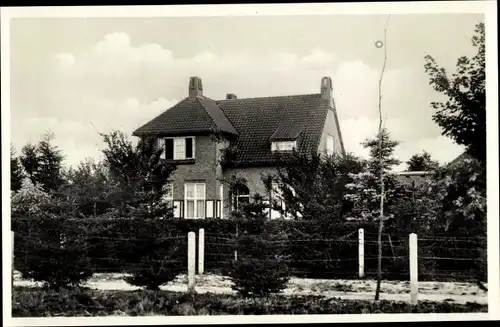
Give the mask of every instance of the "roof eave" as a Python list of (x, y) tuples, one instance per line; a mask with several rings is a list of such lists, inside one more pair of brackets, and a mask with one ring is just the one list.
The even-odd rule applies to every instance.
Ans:
[(189, 135), (212, 134), (218, 134), (234, 136), (236, 137), (239, 136), (237, 132), (227, 131), (223, 131), (212, 129), (189, 130), (183, 131), (170, 131), (172, 132), (164, 131), (140, 131), (140, 129), (136, 129), (131, 135), (136, 137), (153, 136), (163, 136), (167, 137), (172, 136), (185, 136)]

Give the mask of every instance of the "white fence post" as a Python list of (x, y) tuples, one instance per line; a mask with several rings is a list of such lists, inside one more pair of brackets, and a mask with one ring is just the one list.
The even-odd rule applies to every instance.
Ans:
[[(235, 249), (234, 254), (234, 260), (237, 261), (238, 259), (237, 249), (236, 251)], [(236, 225), (236, 240), (238, 237), (238, 225)]]
[(196, 251), (196, 241), (195, 237), (196, 237), (194, 232), (189, 232), (188, 235), (188, 292), (193, 292), (195, 287), (195, 275), (196, 267), (195, 263)]
[(11, 246), (12, 244), (11, 257), (12, 260), (11, 265), (12, 274), (11, 283), (11, 289), (13, 292), (14, 282), (14, 275), (15, 269), (14, 262), (15, 256), (14, 252), (15, 240), (15, 234), (13, 230), (11, 233)]
[(418, 265), (417, 236), (415, 233), (411, 233), (409, 239), (410, 263), (410, 275), (411, 297), (410, 302), (413, 306), (418, 304)]
[(362, 228), (360, 228), (358, 232), (359, 246), (358, 250), (359, 262), (359, 278), (363, 278), (364, 276), (364, 229)]
[(204, 229), (202, 228), (200, 229), (199, 230), (199, 235), (198, 254), (198, 273), (201, 275), (203, 275), (204, 271), (204, 241), (205, 237)]

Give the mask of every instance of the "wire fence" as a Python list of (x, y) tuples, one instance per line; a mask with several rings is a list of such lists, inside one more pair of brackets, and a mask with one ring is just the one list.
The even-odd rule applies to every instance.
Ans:
[[(141, 230), (136, 233), (110, 231), (108, 235), (74, 229), (47, 228), (39, 231), (29, 230), (16, 233), (14, 247), (14, 268), (21, 271), (32, 265), (55, 266), (61, 265), (73, 269), (89, 269), (95, 273), (124, 273), (137, 270), (176, 269), (187, 271), (187, 235), (176, 235), (160, 234), (156, 231)], [(306, 237), (290, 237), (286, 239), (264, 239), (258, 240), (270, 249), (257, 254), (251, 248), (246, 251), (238, 243), (243, 235), (228, 237), (206, 233), (203, 244), (204, 250), (203, 258), (206, 271), (220, 273), (231, 267), (235, 260), (249, 260), (254, 257), (259, 260), (275, 261), (287, 264), (292, 275), (299, 277), (330, 278), (359, 278), (359, 268), (362, 261), (365, 278), (376, 275), (378, 259), (378, 242), (376, 233), (365, 232), (363, 242), (364, 255), (361, 260), (359, 251), (360, 243), (357, 230), (334, 238)], [(457, 280), (486, 279), (486, 237), (461, 237), (437, 236), (418, 238), (418, 251), (419, 278), (423, 280)], [(387, 279), (409, 280), (409, 241), (408, 236), (383, 233), (381, 242), (383, 249), (382, 262), (383, 276)], [(244, 235), (250, 237), (256, 235)]]

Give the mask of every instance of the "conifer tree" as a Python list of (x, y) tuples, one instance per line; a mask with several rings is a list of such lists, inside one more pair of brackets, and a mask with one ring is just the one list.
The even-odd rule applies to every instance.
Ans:
[(35, 175), (35, 180), (42, 185), (45, 190), (49, 192), (57, 192), (64, 182), (62, 171), (62, 165), (64, 158), (60, 149), (53, 144), (54, 135), (51, 131), (47, 131), (44, 135), (42, 140), (39, 143), (37, 148), (38, 156), (38, 167), (37, 172)]
[(238, 213), (239, 234), (236, 241), (236, 249), (238, 252), (238, 259), (233, 261), (229, 270), (229, 275), (233, 283), (233, 289), (243, 296), (250, 297), (268, 296), (273, 293), (277, 293), (285, 288), (290, 276), (285, 248), (286, 248), (287, 235), (279, 229), (276, 224), (269, 223), (267, 214), (268, 206), (260, 195), (255, 194), (251, 202), (241, 207)]
[(20, 160), (16, 155), (15, 149), (11, 146), (10, 157), (11, 181), (11, 191), (17, 192), (15, 191), (17, 191), (21, 188), (24, 175), (20, 161)]
[(111, 196), (115, 204), (119, 206), (121, 216), (129, 218), (135, 228), (131, 232), (135, 236), (128, 243), (123, 251), (129, 251), (128, 258), (136, 263), (129, 267), (127, 272), (132, 275), (125, 280), (131, 284), (153, 290), (158, 290), (159, 286), (172, 280), (186, 268), (182, 261), (185, 256), (186, 250), (182, 242), (184, 235), (180, 235), (179, 231), (169, 229), (166, 224), (166, 220), (173, 218), (173, 209), (163, 200), (166, 193), (169, 180), (176, 167), (161, 159), (161, 152), (165, 149), (156, 147), (155, 140), (145, 138), (140, 140), (136, 146), (122, 133), (117, 130), (108, 134), (102, 134), (106, 147), (103, 151), (105, 161), (110, 173), (110, 179), (112, 187)]
[(39, 159), (38, 150), (36, 146), (30, 143), (28, 143), (22, 148), (21, 152), (20, 161), (23, 168), (26, 174), (30, 179), (33, 183), (37, 183), (37, 177), (39, 166)]

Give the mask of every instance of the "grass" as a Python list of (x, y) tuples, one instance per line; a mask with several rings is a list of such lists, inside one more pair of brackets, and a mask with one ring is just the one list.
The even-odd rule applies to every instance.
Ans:
[(349, 314), (372, 313), (440, 313), (473, 312), (487, 312), (487, 306), (475, 303), (460, 304), (445, 302), (422, 302), (417, 306), (412, 306), (405, 302), (348, 300), (334, 299), (329, 299), (319, 296), (289, 296), (275, 295), (265, 298), (243, 298), (235, 295), (210, 293), (189, 295), (184, 293), (161, 291), (103, 291), (83, 288), (68, 290), (55, 291), (36, 288), (14, 287), (13, 292), (12, 313), (13, 317), (98, 316), (122, 315), (128, 316), (167, 315), (177, 316), (194, 315), (263, 315), (286, 314)]

